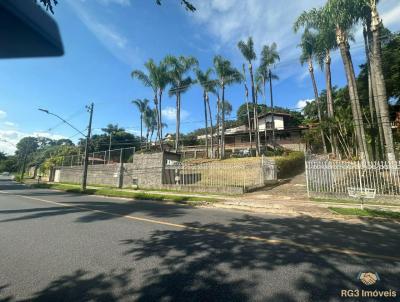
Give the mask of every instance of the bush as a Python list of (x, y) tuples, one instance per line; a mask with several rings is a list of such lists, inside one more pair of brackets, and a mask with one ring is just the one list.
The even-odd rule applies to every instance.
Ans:
[(305, 159), (304, 154), (305, 153), (296, 151), (297, 152), (291, 152), (289, 153), (285, 156), (276, 157), (275, 160), (278, 170), (278, 177), (279, 179), (291, 177), (300, 173), (304, 171), (305, 165)]

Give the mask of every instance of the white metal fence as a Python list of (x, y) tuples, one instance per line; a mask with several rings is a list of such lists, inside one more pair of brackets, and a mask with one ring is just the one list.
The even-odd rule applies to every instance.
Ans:
[(353, 162), (326, 160), (311, 160), (306, 162), (306, 169), (307, 187), (309, 194), (314, 196), (323, 195), (336, 196), (343, 197), (348, 195), (348, 187), (364, 189), (376, 189), (376, 196), (400, 197), (400, 162), (383, 162), (383, 161), (363, 163), (358, 161)]
[(232, 187), (251, 188), (265, 185), (265, 181), (272, 180), (276, 177), (276, 169), (273, 163), (264, 161), (260, 159), (260, 161), (249, 163), (225, 163), (217, 162), (194, 164), (184, 163), (174, 163), (165, 167), (165, 176), (164, 183), (179, 186), (217, 187)]
[[(135, 146), (130, 148), (126, 148), (109, 150), (97, 152), (92, 152), (88, 154), (88, 161), (89, 165), (108, 164), (120, 163), (121, 162), (125, 163), (133, 161), (133, 156), (135, 152)], [(83, 165), (84, 159), (84, 154), (80, 153), (80, 154), (64, 156), (60, 162), (60, 166), (78, 166)]]

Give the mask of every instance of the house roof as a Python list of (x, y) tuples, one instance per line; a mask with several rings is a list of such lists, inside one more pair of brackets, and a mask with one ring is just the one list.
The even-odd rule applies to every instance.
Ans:
[[(274, 114), (272, 115), (278, 116), (287, 116), (291, 117), (292, 115), (288, 113), (280, 112), (274, 112)], [(266, 116), (271, 115), (273, 114), (270, 112), (267, 113), (258, 115), (259, 118), (265, 117)]]

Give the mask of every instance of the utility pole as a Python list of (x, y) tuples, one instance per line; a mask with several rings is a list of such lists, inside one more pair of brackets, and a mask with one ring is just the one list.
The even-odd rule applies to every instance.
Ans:
[(275, 150), (275, 129), (274, 112), (273, 94), (272, 91), (272, 74), (270, 69), (269, 71), (269, 75), (270, 89), (271, 107), (271, 114), (272, 124), (271, 122), (272, 128), (272, 145)]
[(111, 151), (112, 137), (112, 132), (110, 132), (109, 148), (108, 152), (109, 150), (108, 157), (108, 163), (110, 163), (110, 157)]
[(82, 191), (86, 190), (87, 179), (88, 165), (88, 156), (89, 142), (91, 135), (92, 119), (93, 113), (93, 109), (94, 105), (92, 102), (91, 105), (86, 107), (88, 110), (90, 115), (89, 120), (88, 130), (86, 138), (85, 146), (84, 165), (83, 169), (82, 182), (81, 187)]

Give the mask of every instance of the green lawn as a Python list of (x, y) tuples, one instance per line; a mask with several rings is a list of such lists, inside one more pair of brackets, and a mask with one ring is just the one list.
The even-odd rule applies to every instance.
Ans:
[(400, 212), (384, 211), (380, 210), (366, 209), (360, 210), (362, 209), (351, 208), (347, 208), (329, 207), (330, 210), (337, 214), (345, 215), (349, 215), (367, 217), (371, 217), (388, 218), (393, 219), (400, 220)]
[(46, 184), (42, 183), (40, 184), (32, 184), (31, 187), (38, 188), (45, 188), (59, 190), (67, 192), (76, 193), (80, 193), (92, 195), (97, 195), (113, 197), (121, 197), (142, 200), (170, 201), (181, 203), (192, 204), (197, 204), (201, 202), (215, 202), (215, 199), (212, 198), (187, 196), (181, 195), (162, 194), (135, 192), (124, 190), (123, 189), (107, 188), (103, 187), (99, 188), (88, 187), (85, 191), (82, 191), (79, 185), (65, 184)]

